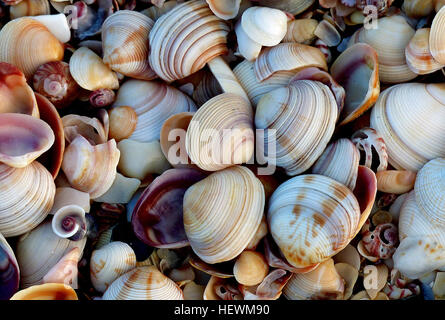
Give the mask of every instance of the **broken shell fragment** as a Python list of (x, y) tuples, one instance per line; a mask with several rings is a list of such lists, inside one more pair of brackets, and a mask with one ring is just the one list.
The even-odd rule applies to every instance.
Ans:
[(51, 268), (48, 272), (43, 278), (43, 283), (60, 283), (65, 284), (70, 286), (74, 289), (77, 289), (78, 263), (80, 259), (81, 253), (80, 248), (74, 248), (61, 258), (58, 263)]
[(406, 48), (405, 50), (406, 60), (409, 67), (413, 72), (420, 75), (432, 73), (441, 69), (445, 66), (439, 63), (435, 60), (431, 54), (429, 40), (430, 42), (430, 28), (424, 28), (422, 29), (418, 29)]
[(105, 194), (95, 199), (95, 202), (111, 203), (116, 204), (124, 204), (128, 203), (141, 185), (141, 181), (137, 179), (133, 178), (128, 178), (119, 173), (117, 173), (114, 181), (112, 185)]
[[(367, 167), (376, 171), (381, 171), (386, 169), (388, 165), (388, 157), (387, 150), (385, 142), (382, 137), (375, 129), (371, 128), (363, 128), (354, 133), (351, 138), (353, 143), (355, 144), (361, 154), (360, 159), (360, 163)], [(378, 159), (375, 158), (377, 153)]]
[(316, 37), (314, 32), (318, 25), (318, 21), (314, 19), (297, 19), (288, 22), (286, 34), (282, 42), (294, 42), (304, 44), (311, 44)]

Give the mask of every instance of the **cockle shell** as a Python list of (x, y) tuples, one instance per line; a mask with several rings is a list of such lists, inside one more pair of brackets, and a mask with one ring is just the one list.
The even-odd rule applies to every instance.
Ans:
[(180, 248), (188, 245), (187, 237), (184, 230), (183, 213), (183, 201), (186, 190), (195, 183), (205, 178), (205, 174), (195, 169), (186, 169), (184, 168), (167, 170), (153, 181), (144, 191), (140, 197), (132, 213), (132, 221), (133, 231), (139, 239), (148, 245), (160, 248)]
[(418, 29), (413, 37), (410, 41), (405, 50), (406, 60), (409, 67), (414, 73), (422, 75), (432, 73), (444, 67), (444, 65), (439, 63), (435, 60), (431, 54), (429, 41), (430, 41), (431, 28), (421, 28), (423, 29)]
[(85, 47), (81, 47), (74, 52), (70, 59), (69, 65), (71, 74), (79, 86), (87, 90), (94, 91), (101, 88), (112, 89), (119, 89), (119, 82), (116, 73), (111, 70), (95, 52)]
[(17, 244), (16, 255), (20, 268), (21, 275), (20, 280), (22, 289), (38, 284), (42, 283), (43, 279), (54, 266), (67, 254), (74, 248), (79, 248), (80, 252), (82, 253), (86, 243), (86, 238), (79, 241), (73, 241), (59, 237), (52, 231), (51, 222), (48, 221), (41, 224), (30, 232), (20, 237)]
[(343, 138), (336, 141), (327, 146), (327, 147), (323, 153), (314, 165), (312, 169), (312, 173), (327, 176), (347, 186), (349, 189), (354, 190), (356, 183), (360, 155), (354, 144), (348, 139)]
[(283, 293), (286, 298), (290, 300), (326, 299), (339, 299), (343, 298), (344, 286), (343, 280), (338, 273), (335, 268), (333, 260), (330, 259), (320, 264), (315, 270), (305, 273), (294, 274), (287, 283), (283, 290)]
[(48, 150), (50, 149), (54, 142), (55, 138), (54, 134), (49, 125), (45, 122), (29, 115), (16, 113), (0, 113), (0, 162), (15, 168), (24, 168)]
[(109, 285), (119, 277), (136, 267), (136, 257), (132, 248), (126, 243), (118, 241), (114, 241), (104, 246), (97, 250), (94, 250), (91, 256), (90, 263), (90, 273), (91, 281), (95, 289), (99, 292), (105, 292)]
[(128, 272), (121, 276), (112, 283), (105, 292), (102, 298), (104, 300), (182, 300), (184, 299), (182, 290), (170, 279), (165, 276), (153, 266), (146, 267), (138, 267)]
[(113, 108), (117, 107), (126, 106), (133, 108), (137, 115), (138, 119), (135, 130), (129, 138), (141, 142), (148, 142), (160, 139), (160, 131), (164, 121), (174, 114), (184, 112), (195, 111), (196, 107), (193, 101), (187, 96), (176, 88), (160, 82), (154, 81), (132, 80), (134, 79), (125, 82), (119, 89), (116, 100), (113, 105)]
[[(445, 84), (430, 84), (410, 83), (395, 85), (383, 91), (371, 113), (371, 127), (377, 130), (386, 144), (389, 163), (397, 169), (416, 172), (428, 161), (435, 158), (445, 156), (445, 150), (443, 146), (445, 142), (445, 127), (441, 124), (445, 116)], [(422, 121), (422, 129), (419, 128), (418, 121), (421, 117)]]
[(62, 165), (62, 169), (71, 185), (78, 190), (89, 193), (92, 199), (98, 198), (106, 192), (112, 185), (116, 175), (116, 168), (119, 162), (120, 152), (116, 145), (116, 141), (112, 140), (105, 143), (93, 146), (82, 136), (79, 135), (72, 141), (70, 145), (66, 148)]
[(198, 110), (194, 115), (186, 133), (186, 148), (189, 156), (193, 163), (203, 170), (212, 171), (220, 170), (235, 164), (245, 163), (251, 159), (254, 149), (253, 112), (251, 107), (248, 101), (238, 95), (229, 93), (225, 93), (212, 98), (203, 105)]
[(445, 9), (442, 7), (436, 14), (432, 23), (429, 41), (431, 54), (438, 63), (445, 65), (445, 51), (443, 47), (444, 46), (445, 38), (443, 31), (443, 27), (445, 23)]
[(270, 48), (264, 49), (254, 63), (254, 67), (255, 75), (260, 82), (268, 78), (278, 71), (292, 71), (296, 72), (304, 68), (311, 67), (317, 67), (323, 70), (327, 71), (327, 66), (326, 59), (322, 52), (317, 48), (302, 44), (296, 43), (282, 43)]
[(339, 252), (354, 238), (366, 220), (375, 198), (376, 190), (375, 174), (367, 168), (360, 167), (357, 185), (362, 188), (360, 192), (356, 191), (357, 197), (347, 187), (331, 178), (315, 174), (297, 176), (280, 185), (275, 191), (269, 200), (269, 205), (267, 217), (271, 234), (284, 256), (290, 264), (298, 268), (305, 268), (325, 261)]
[[(309, 169), (322, 154), (333, 133), (338, 111), (337, 103), (333, 94), (327, 86), (317, 81), (299, 80), (286, 87), (276, 89), (264, 95), (258, 103), (255, 116), (255, 124), (257, 129), (269, 129), (263, 145), (275, 144), (276, 154), (268, 150), (269, 154), (264, 156), (271, 159), (275, 156), (277, 166), (283, 167), (288, 175), (296, 175)], [(271, 129), (276, 129), (275, 137), (270, 136)], [(260, 149), (266, 147), (260, 145)], [(323, 108), (316, 107), (323, 106)]]
[(240, 8), (241, 0), (206, 0), (207, 3), (214, 14), (218, 17), (222, 19), (227, 20), (235, 18), (238, 14), (238, 12)]
[(17, 4), (10, 7), (10, 16), (11, 20), (16, 19), (22, 17), (29, 16), (50, 15), (50, 6), (48, 0), (23, 0)]
[(179, 4), (159, 18), (155, 23), (149, 35), (150, 52), (149, 57), (150, 64), (152, 68), (159, 77), (168, 82), (184, 78), (203, 68), (207, 62), (217, 56), (225, 54), (229, 51), (226, 46), (227, 39), (226, 38), (229, 29), (225, 22), (214, 15), (212, 13), (205, 1), (195, 0)]
[(398, 83), (408, 81), (414, 79), (417, 75), (410, 70), (406, 62), (405, 53), (405, 49), (411, 39), (415, 34), (415, 30), (411, 27), (403, 16), (397, 15), (385, 17), (378, 19), (378, 28), (375, 29), (371, 28), (367, 29), (363, 27), (356, 32), (351, 38), (348, 45), (351, 46), (358, 42), (366, 43), (373, 47), (378, 54), (379, 70), (379, 76), (381, 81), (385, 83)]
[(0, 300), (7, 300), (19, 289), (20, 272), (19, 268), (14, 252), (6, 240), (0, 232)]
[(20, 291), (15, 294), (10, 300), (78, 300), (76, 292), (69, 286), (65, 284), (59, 283), (45, 283), (47, 284), (36, 285)]
[(211, 264), (231, 260), (240, 254), (246, 247), (254, 236), (261, 222), (265, 203), (264, 189), (261, 183), (249, 169), (239, 166), (233, 166), (212, 174), (188, 188), (184, 196), (184, 226), (187, 237), (194, 252), (204, 261)]
[(268, 78), (260, 82), (255, 75), (254, 68), (254, 63), (247, 60), (244, 60), (235, 67), (233, 71), (242, 87), (243, 87), (248, 96), (253, 106), (255, 109), (261, 97), (265, 94), (273, 90), (283, 86), (287, 85), (296, 72), (292, 71), (279, 71), (274, 73)]
[(156, 78), (156, 75), (150, 67), (148, 60), (149, 48), (147, 38), (155, 22), (141, 13), (135, 11), (125, 10), (120, 10), (108, 17), (103, 23), (102, 28), (103, 62), (113, 70), (129, 77), (138, 79), (149, 80)]
[(31, 79), (38, 67), (45, 63), (52, 61), (59, 61), (63, 59), (64, 53), (64, 49), (62, 44), (48, 29), (44, 24), (28, 17), (22, 17), (9, 22), (0, 30), (0, 61), (6, 62), (14, 65), (20, 69), (25, 75), (27, 79)]
[(0, 113), (19, 113), (31, 115), (35, 117), (39, 117), (39, 111), (34, 93), (31, 87), (26, 83), (26, 79), (23, 73), (15, 66), (5, 62), (0, 62), (0, 96), (2, 103), (0, 107)]
[(314, 32), (318, 25), (318, 21), (314, 19), (297, 19), (288, 22), (287, 28), (287, 32), (282, 42), (294, 42), (304, 44), (310, 44), (316, 37)]
[(334, 79), (345, 89), (346, 93), (345, 103), (343, 111), (341, 115), (341, 121), (340, 125), (348, 123), (357, 118), (373, 106), (378, 97), (380, 92), (379, 71), (379, 66), (377, 57), (377, 53), (370, 45), (358, 43), (352, 46), (346, 50), (336, 59), (331, 67), (331, 73)]
[(0, 163), (0, 180), (2, 186), (0, 190), (0, 232), (6, 237), (21, 235), (31, 230), (41, 223), (49, 213), (53, 204), (55, 192), (55, 184), (51, 175), (39, 162), (35, 161), (23, 168), (13, 168)]
[(417, 175), (414, 191), (410, 192), (402, 206), (399, 218), (399, 236), (401, 242), (393, 257), (396, 268), (404, 275), (412, 279), (416, 279), (427, 273), (445, 266), (445, 216), (442, 203), (443, 199), (442, 195), (444, 191), (443, 179), (445, 159), (437, 158), (424, 165)]

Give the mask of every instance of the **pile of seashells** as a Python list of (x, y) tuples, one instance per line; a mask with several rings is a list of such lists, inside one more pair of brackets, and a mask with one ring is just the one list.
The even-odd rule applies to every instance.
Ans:
[(164, 1), (160, 0), (0, 0), (0, 300), (93, 300), (164, 299), (208, 300), (341, 299), (348, 300), (445, 299), (445, 1), (441, 0), (251, 0)]

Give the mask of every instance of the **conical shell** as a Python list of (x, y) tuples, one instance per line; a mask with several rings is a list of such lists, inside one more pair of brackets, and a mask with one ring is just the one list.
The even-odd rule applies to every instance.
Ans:
[(24, 168), (16, 169), (3, 164), (0, 165), (0, 180), (2, 186), (0, 190), (0, 232), (6, 237), (21, 235), (31, 230), (41, 223), (49, 213), (53, 204), (55, 193), (55, 185), (51, 175), (39, 162), (35, 161)]
[(141, 13), (135, 11), (125, 10), (120, 10), (108, 17), (105, 21), (102, 26), (103, 62), (113, 70), (129, 77), (138, 79), (149, 80), (156, 78), (156, 75), (150, 67), (148, 60), (149, 49), (148, 38), (150, 31), (155, 22)]
[(254, 149), (253, 112), (249, 102), (236, 94), (224, 93), (213, 98), (200, 107), (193, 117), (186, 134), (186, 146), (187, 152), (191, 160), (199, 167), (204, 170), (211, 171), (220, 170), (235, 164), (245, 163), (251, 159)]
[(134, 109), (138, 118), (136, 129), (129, 138), (141, 142), (148, 142), (160, 139), (160, 132), (163, 124), (170, 116), (182, 112), (196, 111), (196, 107), (193, 101), (187, 96), (175, 88), (163, 83), (155, 81), (127, 80), (121, 87), (118, 92), (116, 100), (112, 108), (124, 106), (128, 106)]
[(330, 259), (321, 264), (314, 270), (307, 273), (298, 274), (294, 274), (283, 289), (283, 293), (286, 298), (290, 300), (309, 300), (324, 299), (328, 298), (333, 299), (339, 299), (343, 298), (344, 286), (343, 280), (338, 273), (335, 268), (333, 260)]
[(104, 300), (182, 300), (184, 299), (182, 290), (170, 279), (165, 276), (153, 266), (147, 267), (138, 267), (124, 274), (112, 283), (105, 292), (102, 298)]
[(111, 186), (115, 178), (117, 165), (119, 161), (120, 153), (114, 140), (111, 140), (106, 143), (93, 146), (82, 136), (77, 136), (65, 150), (64, 159), (62, 165), (62, 169), (71, 185), (78, 190), (89, 193), (92, 199), (97, 198), (104, 194)]
[(104, 246), (97, 250), (94, 250), (91, 256), (90, 263), (90, 271), (91, 281), (95, 289), (99, 292), (105, 292), (111, 283), (119, 277), (136, 267), (136, 257), (132, 248), (127, 244), (119, 241), (115, 241)]
[(312, 168), (312, 173), (327, 176), (347, 186), (349, 189), (354, 190), (356, 182), (360, 156), (358, 151), (354, 144), (348, 139), (343, 138), (336, 141), (328, 146)]
[(264, 189), (261, 183), (250, 170), (244, 167), (235, 166), (214, 173), (193, 185), (187, 190), (184, 196), (184, 227), (192, 249), (201, 259), (208, 263), (216, 263), (231, 260), (240, 254), (246, 247), (254, 236), (261, 222), (265, 203)]
[(20, 291), (15, 294), (10, 300), (78, 300), (76, 292), (69, 286), (64, 284), (58, 283), (45, 283), (47, 284), (36, 285)]
[[(429, 160), (439, 157), (445, 157), (445, 150), (443, 146), (445, 142), (445, 128), (442, 124), (445, 117), (445, 84), (430, 84), (410, 83), (397, 85), (385, 90), (380, 96), (371, 113), (371, 127), (377, 130), (383, 138), (386, 145), (390, 164), (397, 169), (417, 172)], [(421, 118), (422, 126), (418, 125)]]
[(54, 134), (49, 125), (44, 121), (28, 115), (16, 113), (0, 113), (0, 162), (15, 168), (24, 168), (48, 150), (50, 149), (54, 142), (55, 138)]
[(207, 3), (214, 14), (218, 17), (222, 19), (227, 20), (235, 18), (238, 14), (240, 7), (241, 0), (206, 0)]
[(418, 29), (413, 37), (410, 41), (405, 50), (406, 60), (409, 67), (413, 72), (420, 75), (432, 73), (443, 68), (445, 66), (437, 62), (431, 54), (429, 40), (430, 42), (430, 38), (431, 28), (424, 28), (422, 29)]
[(274, 73), (268, 78), (260, 82), (255, 75), (254, 67), (254, 63), (247, 60), (244, 60), (235, 67), (233, 71), (242, 87), (243, 87), (249, 98), (254, 108), (255, 108), (259, 101), (262, 96), (267, 93), (273, 90), (288, 84), (290, 79), (294, 76), (295, 72), (293, 71), (279, 71)]
[(445, 51), (444, 47), (445, 41), (445, 35), (443, 31), (444, 26), (445, 22), (445, 9), (443, 6), (436, 14), (432, 23), (429, 41), (430, 43), (430, 50), (432, 55), (437, 62), (445, 66)]
[(41, 224), (30, 232), (19, 238), (17, 245), (16, 254), (21, 273), (21, 287), (24, 288), (42, 283), (44, 276), (68, 253), (74, 248), (79, 248), (80, 252), (83, 252), (87, 238), (82, 239), (79, 241), (73, 241), (58, 237), (52, 230), (50, 221)]
[(39, 110), (37, 106), (36, 98), (32, 89), (27, 83), (24, 74), (15, 66), (5, 62), (0, 62), (0, 98), (2, 102), (0, 109), (0, 113), (19, 113), (31, 115), (35, 117), (39, 117)]
[[(322, 154), (333, 134), (338, 111), (337, 103), (333, 94), (327, 86), (317, 81), (301, 80), (294, 82), (288, 86), (273, 90), (262, 97), (258, 104), (255, 116), (255, 124), (257, 129), (268, 129), (268, 133), (265, 138), (264, 145), (275, 143), (276, 155), (269, 150), (269, 154), (264, 156), (273, 161), (275, 156), (277, 166), (283, 167), (288, 175), (297, 175), (309, 169)], [(276, 130), (275, 138), (270, 136), (271, 128)]]
[(379, 66), (379, 72), (380, 80), (385, 83), (396, 83), (405, 82), (414, 79), (417, 75), (411, 71), (406, 63), (405, 53), (405, 49), (411, 39), (415, 34), (415, 30), (409, 25), (404, 17), (399, 15), (388, 16), (378, 19), (378, 28), (374, 29), (370, 28), (368, 29), (362, 28), (357, 31), (351, 38), (348, 45), (350, 46), (358, 42), (366, 43), (373, 47), (378, 54)]
[(152, 68), (160, 78), (168, 82), (184, 78), (203, 68), (207, 62), (217, 56), (225, 54), (229, 51), (226, 46), (227, 39), (226, 38), (229, 29), (225, 22), (214, 15), (207, 5), (205, 1), (195, 0), (180, 4), (160, 17), (155, 23), (149, 35), (150, 50), (149, 59)]
[(92, 91), (100, 89), (119, 89), (119, 82), (116, 73), (111, 70), (103, 61), (100, 57), (91, 50), (86, 47), (81, 47), (74, 52), (70, 59), (69, 65), (71, 74), (80, 87), (87, 90)]
[(293, 71), (295, 72), (304, 68), (311, 67), (317, 67), (326, 71), (328, 70), (327, 66), (326, 59), (322, 52), (317, 48), (297, 43), (282, 43), (270, 48), (264, 49), (256, 60), (254, 64), (255, 75), (259, 81), (265, 80), (278, 71)]
[(3, 27), (0, 32), (0, 61), (6, 62), (14, 65), (20, 69), (25, 75), (27, 79), (31, 79), (34, 73), (40, 65), (52, 61), (59, 61), (63, 59), (64, 53), (64, 48), (62, 44), (42, 23), (30, 18), (25, 17), (12, 20)]

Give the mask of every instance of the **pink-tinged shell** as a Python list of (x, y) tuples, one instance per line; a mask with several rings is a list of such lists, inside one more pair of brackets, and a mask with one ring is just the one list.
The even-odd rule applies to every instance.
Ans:
[(106, 143), (100, 144), (93, 146), (82, 136), (77, 136), (65, 150), (64, 158), (62, 164), (62, 169), (71, 185), (78, 190), (89, 193), (92, 199), (98, 198), (102, 195), (110, 188), (114, 181), (116, 174), (116, 170), (120, 156), (120, 152), (116, 145), (115, 140), (111, 140)]
[(387, 171), (380, 171), (376, 173), (377, 181), (377, 186), (379, 191), (387, 193), (400, 194), (406, 193), (413, 189), (416, 179), (416, 173), (411, 171), (385, 170)]
[(42, 120), (36, 118), (29, 115), (14, 113), (2, 113), (0, 116), (0, 161), (12, 167), (19, 168), (24, 168), (52, 147), (55, 140), (54, 134), (49, 125)]
[(232, 278), (229, 279), (225, 278), (219, 278), (213, 275), (208, 282), (205, 289), (203, 296), (204, 300), (243, 300), (243, 294), (240, 289), (240, 287), (236, 280)]
[[(386, 145), (382, 137), (375, 129), (371, 128), (363, 128), (354, 133), (351, 138), (353, 142), (361, 153), (361, 161), (366, 167), (374, 169), (377, 165), (376, 171), (382, 171), (387, 169), (388, 163), (388, 157)], [(378, 160), (374, 157), (376, 152), (378, 156)]]
[(282, 43), (273, 47), (264, 49), (254, 63), (255, 74), (258, 80), (262, 81), (268, 78), (276, 72), (281, 71), (289, 70), (297, 71), (309, 67), (316, 67), (327, 71), (328, 68), (325, 57), (319, 49), (307, 45), (295, 43)]
[(208, 274), (209, 275), (214, 276), (220, 278), (230, 278), (234, 277), (233, 270), (234, 260), (215, 264), (209, 264), (200, 259), (197, 255), (192, 252), (190, 255), (189, 264), (195, 268)]
[(80, 92), (80, 88), (70, 74), (69, 65), (68, 63), (61, 61), (52, 61), (54, 62), (49, 62), (42, 65), (37, 69), (33, 76), (33, 89), (45, 97), (58, 108), (62, 108), (71, 104), (78, 96)]
[(281, 296), (283, 288), (284, 288), (292, 276), (292, 273), (282, 269), (276, 269), (271, 271), (257, 287), (249, 287), (241, 286), (241, 291), (244, 295), (244, 300), (277, 300)]
[(74, 114), (70, 114), (63, 117), (62, 120), (66, 141), (69, 143), (73, 142), (78, 136), (83, 136), (86, 140), (93, 145), (96, 145), (106, 143), (108, 139), (107, 131), (108, 131), (107, 125), (100, 121), (96, 118), (91, 118)]
[(295, 74), (289, 82), (291, 85), (293, 81), (304, 80), (310, 80), (317, 81), (321, 82), (329, 87), (334, 95), (336, 99), (338, 107), (338, 115), (340, 115), (343, 109), (345, 101), (345, 89), (335, 81), (331, 75), (325, 71), (319, 69), (314, 67), (310, 67), (302, 70)]
[(341, 116), (341, 120), (340, 125), (348, 123), (357, 118), (374, 105), (380, 93), (379, 70), (377, 53), (370, 45), (359, 43), (350, 47), (339, 56), (333, 64), (331, 68), (331, 73), (333, 77), (346, 91), (345, 107)]
[(19, 113), (31, 115), (39, 118), (39, 111), (34, 93), (31, 87), (27, 83), (24, 74), (15, 66), (5, 62), (0, 62), (0, 99), (2, 102), (0, 105), (0, 113)]
[(398, 231), (396, 226), (391, 223), (385, 223), (377, 226), (373, 231), (367, 230), (362, 233), (362, 237), (363, 245), (367, 252), (372, 256), (381, 259), (387, 259), (391, 258), (396, 249), (396, 247), (398, 244)]
[(0, 232), (0, 300), (8, 300), (19, 288), (20, 272), (19, 268), (14, 252), (6, 240)]
[(47, 168), (54, 178), (56, 178), (60, 170), (62, 164), (63, 156), (65, 148), (65, 137), (63, 128), (63, 124), (59, 114), (56, 108), (50, 101), (40, 94), (36, 93), (35, 95), (37, 103), (39, 108), (40, 114), (41, 119), (45, 121), (51, 128), (55, 136), (55, 141), (51, 148), (45, 153), (38, 158), (39, 162), (40, 162)]
[(81, 255), (81, 250), (77, 247), (71, 250), (64, 256), (61, 259), (55, 266), (53, 266), (43, 278), (43, 283), (62, 283), (70, 286), (77, 290), (77, 278), (78, 270), (77, 266)]
[(96, 108), (104, 108), (110, 106), (115, 100), (116, 95), (114, 91), (110, 89), (99, 89), (94, 91), (90, 94), (89, 99), (91, 105)]
[(132, 224), (134, 232), (139, 239), (148, 245), (160, 248), (180, 248), (188, 245), (188, 240), (184, 230), (183, 213), (183, 200), (186, 190), (192, 185), (206, 177), (205, 174), (193, 169), (187, 169), (171, 169), (166, 171), (152, 182), (144, 191), (138, 201), (132, 213)]

